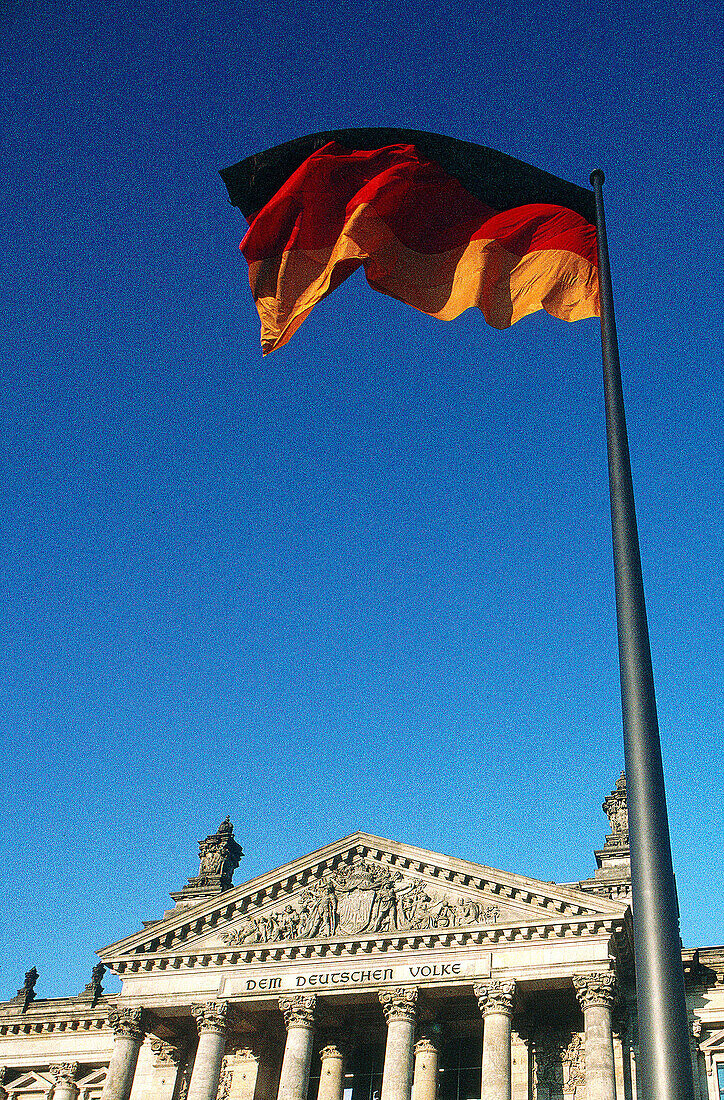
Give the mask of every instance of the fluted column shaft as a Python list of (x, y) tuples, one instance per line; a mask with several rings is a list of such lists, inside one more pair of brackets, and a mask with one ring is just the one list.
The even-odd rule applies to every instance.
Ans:
[(142, 1022), (142, 1010), (138, 1008), (124, 1008), (111, 1013), (108, 1018), (109, 1025), (114, 1031), (114, 1040), (113, 1049), (102, 1094), (102, 1100), (129, 1100), (140, 1050), (144, 1037)]
[(423, 1035), (414, 1046), (414, 1073), (412, 1091), (412, 1100), (436, 1100), (437, 1095), (438, 1081), (439, 1050), (437, 1042), (430, 1035)]
[(511, 1023), (515, 992), (515, 981), (492, 980), (485, 983), (477, 983), (474, 988), (484, 1020), (481, 1081), (481, 1100), (511, 1100)]
[(573, 977), (577, 996), (584, 1013), (585, 1043), (586, 1100), (616, 1100), (614, 1057), (613, 1050), (611, 1012), (615, 991), (615, 976), (609, 972)]
[(187, 1100), (216, 1100), (225, 1048), (227, 1003), (221, 1001), (192, 1006), (192, 1014), (196, 1021), (199, 1039), (188, 1092)]
[(281, 997), (278, 1004), (284, 1013), (287, 1033), (278, 1093), (278, 1100), (305, 1100), (308, 1090), (314, 1032), (314, 1011), (316, 1004), (316, 995), (300, 995)]
[(390, 990), (379, 992), (379, 996), (388, 1025), (381, 1094), (381, 1100), (411, 1100), (411, 1095), (413, 1076), (413, 1048), (416, 1012), (417, 988), (397, 987)]
[(326, 1045), (320, 1052), (320, 1057), (322, 1062), (318, 1095), (318, 1100), (342, 1100), (344, 1081), (344, 1051), (339, 1043), (334, 1042)]

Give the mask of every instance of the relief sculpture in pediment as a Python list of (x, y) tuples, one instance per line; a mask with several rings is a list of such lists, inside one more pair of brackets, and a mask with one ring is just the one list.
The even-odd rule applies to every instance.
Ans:
[(450, 928), (474, 924), (494, 924), (501, 915), (497, 905), (483, 905), (470, 898), (434, 895), (423, 881), (407, 879), (398, 871), (363, 860), (342, 867), (307, 886), (293, 905), (255, 917), (247, 916), (231, 931), (221, 936), (227, 944), (256, 944), (298, 939), (306, 939), (401, 931)]

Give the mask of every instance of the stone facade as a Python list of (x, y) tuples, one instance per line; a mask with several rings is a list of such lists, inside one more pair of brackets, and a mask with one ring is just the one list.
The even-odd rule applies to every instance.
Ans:
[[(0, 1006), (0, 1100), (388, 1100), (635, 1100), (637, 1035), (628, 887), (625, 781), (620, 780), (603, 805), (612, 827), (592, 879), (569, 885), (546, 883), (358, 833), (236, 888), (230, 879), (241, 855), (228, 819), (200, 845), (201, 867), (161, 919), (99, 952), (101, 960), (80, 996), (49, 1001), (35, 994), (43, 979), (30, 969), (16, 997)], [(719, 1100), (724, 1083), (724, 948), (683, 952), (690, 1011), (692, 1057), (697, 1100)], [(110, 998), (101, 987), (105, 967), (122, 978), (122, 993)]]

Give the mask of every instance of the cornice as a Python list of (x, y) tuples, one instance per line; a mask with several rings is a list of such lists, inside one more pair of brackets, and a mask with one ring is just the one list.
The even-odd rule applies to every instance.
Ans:
[(100, 1015), (94, 1013), (85, 1017), (63, 1018), (51, 1017), (47, 1015), (43, 1018), (25, 1016), (12, 1018), (0, 1016), (0, 1036), (83, 1032), (108, 1030), (108, 1013), (104, 1012)]
[(570, 920), (522, 925), (497, 925), (465, 928), (428, 934), (422, 932), (394, 933), (356, 940), (278, 943), (206, 949), (198, 952), (160, 953), (118, 958), (106, 957), (106, 964), (117, 974), (123, 976), (169, 970), (173, 971), (254, 963), (267, 963), (327, 958), (334, 959), (375, 954), (392, 955), (405, 952), (436, 951), (487, 945), (498, 946), (561, 942), (584, 937), (609, 938), (624, 930), (624, 916), (585, 917)]

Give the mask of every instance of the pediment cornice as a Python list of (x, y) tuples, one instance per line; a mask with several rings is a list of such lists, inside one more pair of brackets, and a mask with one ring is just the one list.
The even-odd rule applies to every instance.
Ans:
[(539, 881), (364, 834), (360, 832), (194, 906), (172, 911), (167, 917), (97, 953), (117, 973), (215, 964), (390, 952), (451, 945), (609, 934), (621, 925), (626, 907), (577, 889)]

